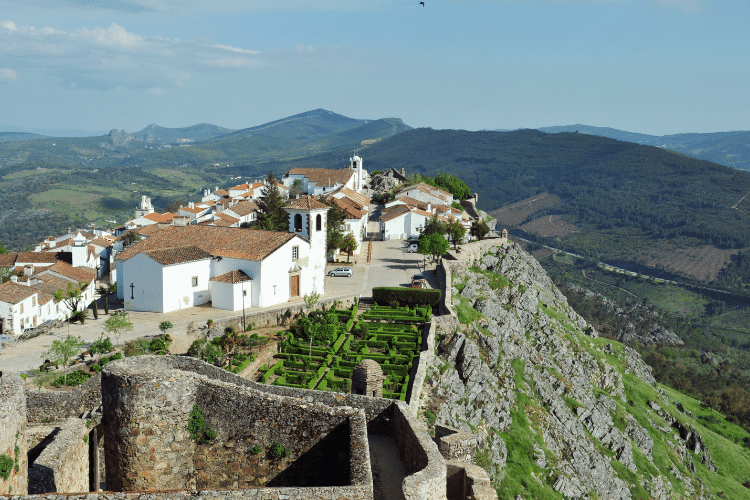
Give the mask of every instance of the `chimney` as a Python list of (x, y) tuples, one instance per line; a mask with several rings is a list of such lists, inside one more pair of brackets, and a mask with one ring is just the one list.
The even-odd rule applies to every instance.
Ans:
[(405, 168), (403, 166), (401, 170), (401, 175), (405, 177), (406, 176), (405, 172)]
[(50, 248), (54, 248), (56, 245), (56, 240), (52, 237), (51, 236), (49, 240), (48, 238), (48, 247)]
[(18, 277), (16, 275), (12, 275), (10, 278), (10, 281), (16, 283), (18, 282)]
[(28, 264), (24, 266), (24, 276), (30, 276), (34, 274), (34, 266), (32, 265)]
[(194, 204), (193, 202), (189, 202), (189, 208), (193, 209), (194, 208)]

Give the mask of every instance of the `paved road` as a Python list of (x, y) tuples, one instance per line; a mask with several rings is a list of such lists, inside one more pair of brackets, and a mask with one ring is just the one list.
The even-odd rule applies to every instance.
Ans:
[[(409, 286), (412, 275), (422, 271), (423, 257), (419, 254), (407, 254), (405, 242), (394, 240), (389, 241), (374, 241), (371, 261), (369, 265), (361, 262), (348, 264), (329, 264), (329, 270), (339, 266), (353, 267), (354, 275), (350, 278), (325, 276), (325, 293), (321, 299), (330, 299), (350, 296), (371, 297), (373, 286)], [(67, 325), (50, 335), (41, 336), (24, 342), (14, 341), (0, 353), (0, 370), (8, 372), (24, 372), (39, 366), (43, 360), (42, 353), (49, 348), (54, 340), (63, 340), (68, 334), (81, 337), (89, 343), (98, 339), (103, 330), (103, 326), (107, 316), (101, 313), (99, 319), (95, 321), (91, 315), (84, 325), (76, 324)], [(242, 311), (226, 311), (205, 306), (200, 306), (164, 314), (144, 312), (129, 312), (129, 319), (134, 325), (133, 331), (121, 336), (120, 346), (127, 341), (146, 336), (155, 336), (161, 334), (157, 326), (163, 321), (170, 321), (175, 327), (169, 332), (173, 337), (183, 336), (187, 337), (187, 327), (192, 322), (199, 326), (205, 324), (208, 318), (216, 320), (239, 317)], [(431, 287), (439, 287), (433, 264), (428, 264), (427, 280)], [(302, 305), (302, 298), (291, 301), (290, 305)], [(264, 309), (253, 308), (245, 311), (249, 314), (258, 312)], [(116, 344), (116, 338), (111, 339)]]

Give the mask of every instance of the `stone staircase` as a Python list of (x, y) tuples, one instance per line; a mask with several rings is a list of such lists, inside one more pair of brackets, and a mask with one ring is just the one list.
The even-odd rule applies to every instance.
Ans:
[(355, 324), (361, 315), (368, 311), (370, 309), (375, 306), (375, 301), (371, 298), (360, 298), (358, 304), (358, 310), (355, 319)]

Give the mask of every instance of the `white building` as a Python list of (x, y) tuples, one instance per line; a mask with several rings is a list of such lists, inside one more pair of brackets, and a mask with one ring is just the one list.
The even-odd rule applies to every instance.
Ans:
[(425, 183), (419, 183), (405, 187), (395, 194), (395, 198), (397, 199), (403, 196), (406, 196), (419, 201), (429, 203), (433, 205), (446, 205), (450, 206), (453, 202), (453, 196), (451, 193)]
[(326, 214), (328, 207), (309, 197), (305, 197), (286, 207), (290, 217), (289, 233), (202, 225), (192, 225), (185, 227), (169, 227), (130, 247), (117, 256), (117, 281), (118, 297), (124, 299), (126, 309), (139, 311), (168, 312), (212, 302), (213, 307), (234, 310), (241, 309), (243, 300), (245, 307), (267, 307), (283, 303), (314, 291), (324, 294), (326, 230)]

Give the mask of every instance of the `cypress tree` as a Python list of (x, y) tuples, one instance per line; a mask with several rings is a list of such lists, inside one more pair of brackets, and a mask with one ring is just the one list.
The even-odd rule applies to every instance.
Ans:
[(265, 185), (261, 190), (261, 196), (256, 202), (261, 212), (258, 216), (256, 228), (269, 230), (282, 231), (288, 231), (288, 225), (287, 221), (288, 217), (286, 212), (283, 208), (286, 203), (280, 192), (273, 172), (271, 170), (266, 179)]

